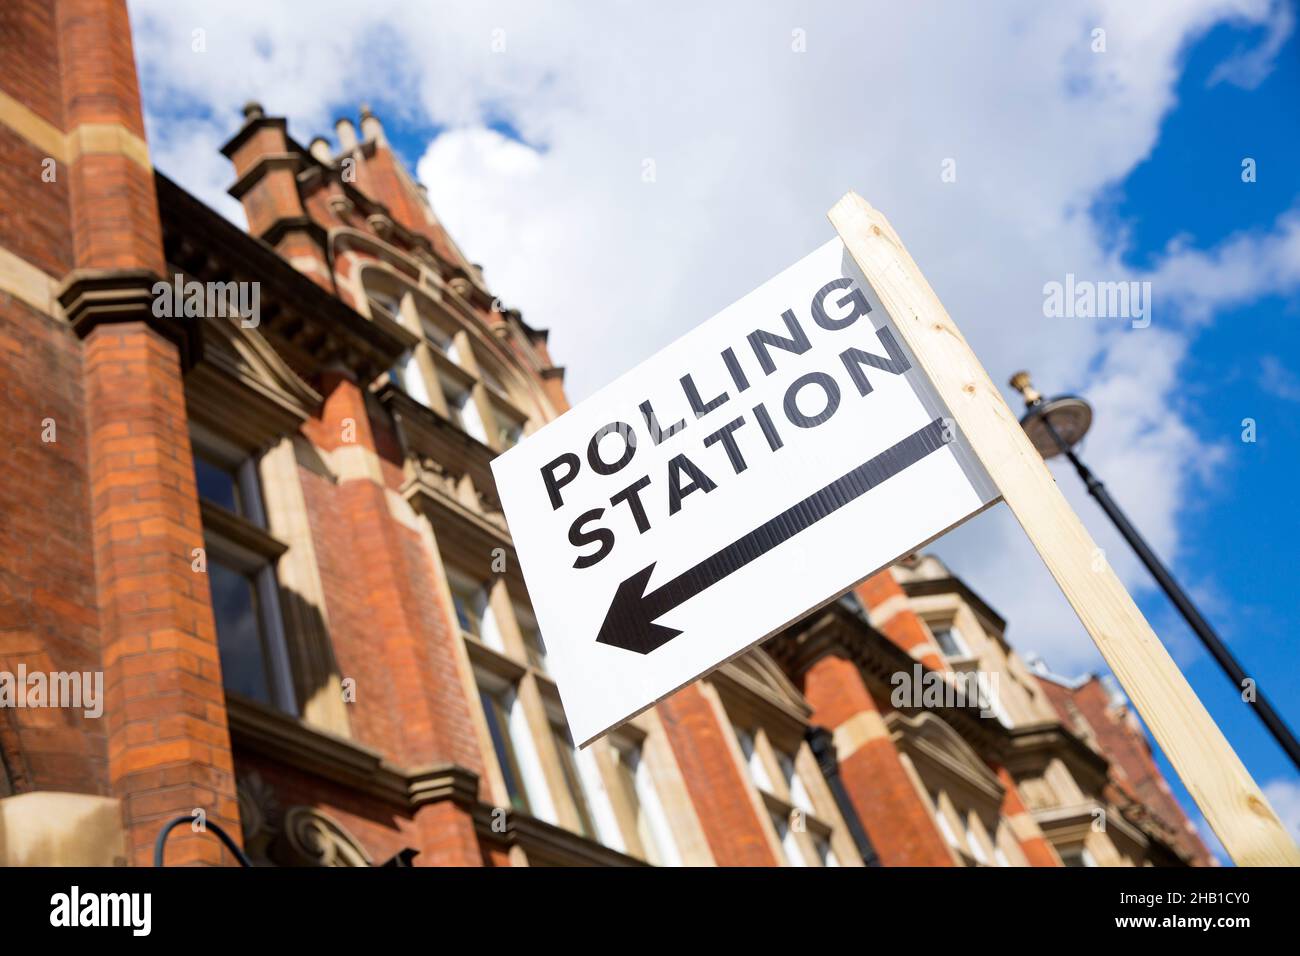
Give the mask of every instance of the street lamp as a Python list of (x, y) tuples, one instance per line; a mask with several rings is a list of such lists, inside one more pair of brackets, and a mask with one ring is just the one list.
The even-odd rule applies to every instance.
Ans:
[[(1247, 678), (1241, 666), (1197, 608), (1108, 493), (1102, 483), (1080, 459), (1074, 450), (1092, 425), (1092, 407), (1076, 395), (1045, 399), (1033, 386), (1028, 372), (1020, 371), (1010, 379), (1010, 385), (1022, 394), (1027, 410), (1020, 422), (1034, 446), (1046, 460), (1063, 454), (1074, 467), (1092, 497), (1096, 500), (1184, 618), (1240, 691)], [(1295, 765), (1300, 769), (1300, 743), (1257, 687), (1254, 699), (1248, 702)]]

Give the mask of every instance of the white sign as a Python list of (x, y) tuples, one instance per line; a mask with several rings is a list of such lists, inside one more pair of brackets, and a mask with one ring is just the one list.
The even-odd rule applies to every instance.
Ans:
[(574, 739), (584, 744), (803, 616), (997, 500), (998, 494), (851, 257), (837, 237), (492, 462), (498, 489)]

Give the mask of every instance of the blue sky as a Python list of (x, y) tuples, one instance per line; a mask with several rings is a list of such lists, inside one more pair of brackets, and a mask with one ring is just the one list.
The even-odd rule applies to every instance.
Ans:
[[(1300, 400), (1296, 305), (1300, 282), (1300, 54), (1290, 0), (1188, 0), (1175, 4), (1009, 1), (992, 8), (937, 0), (921, 15), (903, 4), (722, 4), (706, 17), (686, 7), (492, 2), (461, 4), (320, 0), (311, 19), (255, 0), (130, 0), (151, 148), (157, 166), (237, 222), (230, 168), (216, 147), (237, 128), (241, 103), (255, 97), (303, 143), (368, 101), (429, 190), (436, 211), (503, 300), (551, 335), (572, 398), (581, 399), (823, 242), (830, 234), (824, 211), (850, 187), (884, 210), (997, 382), (1026, 366), (1044, 391), (1085, 394), (1098, 412), (1083, 455), (1173, 568), (1270, 698), (1297, 725), (1300, 688), (1288, 578), (1300, 509), (1292, 484)], [(934, 550), (1009, 620), (1008, 640), (1065, 675), (1104, 669), (1098, 654), (1005, 509), (995, 509), (935, 544)], [(1300, 836), (1300, 787), (1295, 773), (1066, 468), (1054, 468), (1062, 488), (1292, 832)], [(1154, 321), (1144, 330), (1113, 319), (1054, 319), (1043, 316), (1043, 285), (1071, 274), (1100, 281), (1151, 281)], [(1256, 159), (1257, 183), (1241, 182), (1244, 157)], [(1241, 442), (1242, 419), (1256, 420), (1257, 442)], [(951, 159), (959, 175), (946, 183), (939, 171)], [(1165, 766), (1185, 806), (1194, 806)]]
[[(1266, 295), (1239, 308), (1225, 309), (1192, 339), (1180, 378), (1179, 408), (1203, 441), (1228, 451), (1179, 516), (1181, 548), (1173, 570), (1293, 731), (1300, 727), (1300, 660), (1294, 608), (1294, 578), (1300, 508), (1294, 473), (1300, 461), (1300, 312), (1294, 295)], [(1253, 33), (1223, 25), (1190, 47), (1177, 89), (1178, 105), (1162, 122), (1156, 148), (1116, 187), (1117, 197), (1099, 217), (1126, 225), (1132, 244), (1124, 258), (1137, 266), (1148, 266), (1169, 242), (1184, 236), (1193, 248), (1210, 249), (1231, 233), (1269, 230), (1278, 216), (1300, 203), (1300, 42), (1294, 33), (1279, 52), (1274, 70), (1252, 91), (1224, 83), (1207, 85), (1216, 67)], [(1208, 654), (1198, 651), (1182, 659), (1187, 677), (1257, 780), (1295, 779), (1295, 768), (1235, 692), (1232, 684)], [(1146, 592), (1138, 602), (1163, 637), (1192, 644), (1197, 640), (1162, 595)], [(1241, 161), (1248, 156), (1257, 160), (1258, 182), (1242, 183)], [(1239, 440), (1246, 417), (1257, 422), (1257, 441), (1252, 445)], [(1194, 805), (1165, 761), (1163, 767), (1185, 807)]]

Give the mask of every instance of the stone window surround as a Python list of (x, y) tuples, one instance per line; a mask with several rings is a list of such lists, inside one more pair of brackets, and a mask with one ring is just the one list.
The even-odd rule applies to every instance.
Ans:
[[(791, 866), (822, 866), (817, 840), (826, 840), (840, 865), (859, 865), (862, 860), (842, 819), (841, 813), (806, 740), (808, 706), (799, 701), (781, 699), (773, 689), (763, 686), (731, 662), (704, 683), (703, 688), (723, 724), (733, 755), (775, 859)], [(793, 767), (812, 803), (812, 811), (796, 806), (777, 753), (778, 749), (793, 758)], [(743, 729), (753, 740), (754, 756), (770, 784), (770, 789), (758, 785), (734, 728)], [(791, 836), (801, 852), (802, 860), (792, 860), (772, 817), (789, 822), (801, 817), (801, 826), (792, 828)]]
[(195, 453), (233, 470), (237, 479), (243, 514), (235, 514), (202, 498), (200, 504), (207, 560), (217, 559), (242, 574), (252, 575), (256, 590), (259, 639), (263, 644), (267, 669), (268, 691), (276, 707), (295, 716), (299, 707), (292, 673), (276, 568), (279, 559), (289, 547), (268, 533), (256, 459), (197, 423), (190, 423), (191, 441)]
[[(186, 378), (186, 401), (190, 416), (191, 442), (219, 461), (240, 465), (243, 497), (252, 499), (260, 509), (251, 523), (261, 526), (267, 539), (278, 547), (273, 555), (264, 547), (274, 582), (259, 581), (259, 598), (267, 610), (273, 671), (273, 691), (278, 707), (335, 733), (351, 734), (340, 678), (328, 629), (328, 619), (298, 467), (299, 456), (308, 454), (295, 430), (314, 410), (321, 397), (295, 375), (255, 329), (244, 329), (236, 322), (214, 318), (204, 319), (209, 343), (198, 366)], [(251, 400), (255, 416), (232, 416), (221, 413), (232, 401)], [(211, 523), (212, 508), (206, 507), (205, 537)], [(247, 494), (252, 483), (258, 486), (258, 495)]]
[[(506, 579), (498, 575), (489, 582), (489, 602), (506, 647), (503, 653), (468, 635), (462, 636), (476, 674), (512, 686), (538, 760), (549, 800), (553, 804), (557, 825), (576, 835), (581, 833), (580, 819), (551, 727), (556, 716), (563, 716), (558, 689), (553, 678), (532, 664), (515, 612), (516, 605), (524, 603), (520, 595), (512, 595)], [(587, 792), (588, 801), (608, 799), (617, 830), (617, 839), (611, 841), (610, 849), (626, 852), (640, 844), (632, 822), (635, 811), (622, 794), (613, 762), (615, 741), (634, 740), (642, 749), (643, 757), (661, 803), (666, 806), (689, 800), (656, 715), (650, 710), (616, 732), (588, 746), (598, 775), (583, 782), (598, 782), (597, 793)], [(676, 810), (667, 814), (677, 855), (690, 866), (692, 855), (681, 848), (695, 836), (688, 822), (675, 820)], [(498, 767), (489, 767), (490, 793), (501, 806), (510, 805)], [(682, 799), (674, 801), (666, 794), (675, 775)], [(602, 836), (607, 832), (609, 821), (602, 828), (597, 811), (597, 827)]]
[[(895, 711), (886, 716), (886, 723), (903, 764), (920, 798), (937, 820), (942, 820), (958, 841), (956, 846), (948, 841), (957, 861), (966, 866), (996, 866), (999, 849), (1012, 865), (1029, 865), (1001, 811), (1004, 786), (953, 728), (933, 713), (922, 712), (910, 717)], [(980, 860), (968, 844), (972, 838), (978, 841), (984, 860)]]
[[(444, 418), (454, 420), (447, 393), (448, 388), (468, 395), (485, 429), (484, 444), (497, 453), (507, 449), (502, 434), (512, 425), (528, 434), (535, 426), (535, 417), (524, 408), (528, 401), (509, 394), (490, 382), (489, 377), (503, 382), (515, 378), (495, 356), (489, 357), (482, 348), (475, 348), (469, 325), (457, 318), (450, 307), (431, 296), (428, 290), (374, 262), (368, 262), (362, 269), (358, 282), (364, 293), (359, 297), (367, 314), (371, 314), (372, 298), (377, 292), (397, 303), (397, 318), (401, 325), (419, 339), (412, 353), (432, 409)], [(449, 339), (455, 351), (454, 359), (440, 346), (432, 342), (426, 329), (431, 325)]]

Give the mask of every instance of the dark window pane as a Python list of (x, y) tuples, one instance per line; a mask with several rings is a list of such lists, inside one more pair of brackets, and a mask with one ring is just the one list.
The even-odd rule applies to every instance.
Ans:
[(216, 622), (223, 681), (226, 689), (268, 704), (272, 703), (262, 637), (259, 622), (255, 588), (250, 578), (209, 558), (208, 571), (213, 609)]
[(480, 594), (453, 583), (451, 587), (455, 612), (462, 631), (475, 637), (481, 637)]
[(531, 665), (539, 670), (545, 672), (547, 654), (545, 645), (539, 632), (536, 628), (520, 624), (528, 659)]
[(239, 498), (238, 483), (233, 471), (225, 469), (202, 458), (195, 454), (194, 459), (196, 481), (199, 496), (236, 513), (241, 511)]
[(938, 644), (945, 656), (950, 657), (958, 657), (962, 656), (962, 650), (954, 634), (951, 629), (943, 628), (934, 631), (934, 636)]
[(480, 696), (494, 749), (512, 805), (523, 812), (529, 812), (529, 806), (519, 770), (512, 741), (509, 733), (508, 716), (504, 703), (501, 699), (485, 690), (480, 689)]

